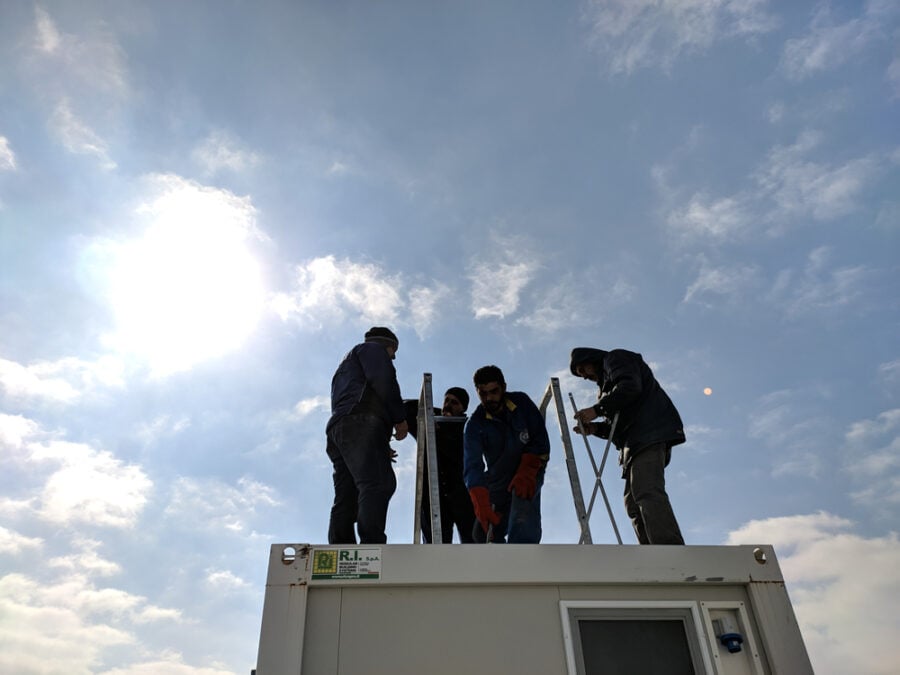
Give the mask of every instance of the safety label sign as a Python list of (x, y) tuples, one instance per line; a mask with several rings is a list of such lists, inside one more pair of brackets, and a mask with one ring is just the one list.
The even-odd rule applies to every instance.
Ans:
[(363, 579), (368, 580), (379, 579), (381, 574), (381, 548), (355, 548), (315, 549), (312, 556), (312, 580), (344, 580)]

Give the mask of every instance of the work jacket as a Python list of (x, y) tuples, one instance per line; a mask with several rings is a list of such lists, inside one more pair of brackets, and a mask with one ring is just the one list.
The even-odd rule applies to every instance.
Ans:
[(348, 414), (366, 413), (373, 414), (381, 418), (388, 429), (405, 420), (405, 410), (392, 360), (385, 347), (377, 342), (365, 342), (357, 345), (346, 354), (333, 376), (331, 390), (331, 407), (332, 415), (326, 427), (328, 430), (339, 419)]
[[(677, 410), (669, 397), (659, 384), (640, 354), (622, 349), (607, 351), (589, 348), (575, 348), (572, 353), (571, 368), (587, 363), (593, 364), (597, 371), (599, 391), (595, 411), (611, 420), (617, 412), (619, 417), (612, 441), (621, 452), (620, 461), (626, 463), (630, 457), (641, 449), (652, 444), (663, 442), (670, 447), (685, 442), (683, 423)], [(601, 424), (596, 434), (607, 439), (610, 425)]]
[(508, 486), (519, 467), (523, 453), (528, 452), (540, 456), (545, 465), (551, 448), (543, 417), (533, 401), (524, 392), (507, 392), (504, 399), (505, 407), (497, 416), (487, 413), (482, 404), (478, 406), (466, 424), (464, 432), (464, 476), (466, 487), (484, 486), (488, 488), (493, 502), (505, 502), (509, 500)]

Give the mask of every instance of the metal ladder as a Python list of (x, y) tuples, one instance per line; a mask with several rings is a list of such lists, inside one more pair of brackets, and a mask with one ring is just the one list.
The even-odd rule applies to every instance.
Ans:
[[(566, 466), (572, 491), (573, 499), (581, 531), (579, 544), (593, 544), (590, 528), (590, 519), (598, 490), (601, 494), (614, 532), (619, 545), (623, 544), (602, 480), (602, 475), (618, 420), (617, 412), (611, 424), (611, 429), (601, 461), (598, 468), (586, 434), (581, 434), (596, 478), (588, 508), (586, 510), (573, 449), (558, 378), (552, 377), (538, 406), (546, 421), (547, 409), (551, 399), (554, 401), (566, 460)], [(569, 397), (574, 413), (578, 410), (571, 392)]]

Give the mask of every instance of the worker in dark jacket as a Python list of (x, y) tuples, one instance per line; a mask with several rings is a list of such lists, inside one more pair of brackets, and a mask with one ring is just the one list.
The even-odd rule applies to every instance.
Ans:
[(474, 373), (474, 383), (481, 403), (467, 422), (464, 435), (464, 478), (475, 510), (476, 524), (472, 531), (477, 543), (485, 542), (489, 528), (495, 543), (539, 543), (541, 538), (540, 494), (550, 450), (549, 440), (544, 420), (538, 408), (526, 394), (521, 392), (508, 392), (502, 371), (495, 365), (481, 367)]
[[(624, 502), (640, 544), (685, 544), (665, 489), (664, 469), (669, 464), (672, 446), (685, 442), (683, 423), (677, 410), (640, 354), (621, 349), (606, 351), (590, 348), (574, 348), (571, 353), (570, 369), (573, 375), (596, 382), (600, 388), (596, 405), (576, 411), (576, 432), (584, 431), (605, 439), (609, 438), (612, 421), (617, 412), (619, 417), (612, 440), (619, 450), (619, 459), (625, 481)], [(593, 421), (602, 415), (607, 421)]]
[(361, 543), (386, 543), (385, 531), (388, 503), (396, 488), (396, 479), (392, 465), (392, 451), (389, 444), (393, 427), (397, 440), (401, 440), (409, 433), (404, 408), (393, 362), (400, 343), (395, 334), (385, 327), (373, 327), (365, 335), (365, 341), (357, 345), (347, 353), (333, 376), (331, 392), (332, 415), (326, 426), (327, 452), (334, 466), (333, 476), (335, 496), (331, 512), (328, 535), (329, 544), (356, 544), (355, 523)]
[[(475, 518), (472, 505), (463, 480), (463, 430), (467, 419), (466, 412), (469, 402), (469, 396), (466, 390), (460, 387), (451, 387), (445, 393), (441, 409), (434, 408), (435, 420), (435, 434), (440, 504), (442, 543), (452, 543), (454, 523), (461, 543), (473, 543), (472, 531)], [(426, 543), (432, 543), (432, 525), (430, 505), (430, 489), (427, 469), (424, 476), (421, 512), (421, 530)], [(418, 400), (406, 400), (407, 416), (411, 436), (417, 439)]]

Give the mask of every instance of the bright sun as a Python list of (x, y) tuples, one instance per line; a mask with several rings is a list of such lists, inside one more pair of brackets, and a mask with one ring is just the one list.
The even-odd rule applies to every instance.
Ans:
[(248, 249), (248, 240), (258, 235), (254, 225), (254, 210), (248, 199), (242, 199), (228, 192), (202, 187), (174, 176), (163, 176), (154, 179), (161, 192), (154, 200), (139, 211), (151, 217), (151, 223), (142, 237), (117, 247), (111, 278), (110, 295), (117, 322), (117, 331), (112, 340), (118, 349), (146, 359), (154, 373), (163, 375), (188, 369), (197, 362), (223, 355), (239, 347), (257, 325), (264, 303), (264, 293), (259, 266)]

